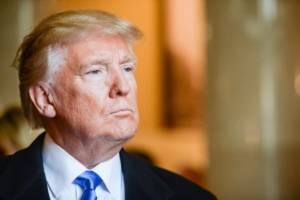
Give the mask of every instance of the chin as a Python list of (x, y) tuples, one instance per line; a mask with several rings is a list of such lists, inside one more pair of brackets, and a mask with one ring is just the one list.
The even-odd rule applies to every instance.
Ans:
[(134, 137), (137, 127), (136, 125), (129, 125), (127, 122), (126, 124), (122, 123), (115, 123), (112, 127), (112, 125), (104, 127), (102, 126), (98, 127), (100, 126), (95, 127), (88, 132), (93, 133), (92, 136), (95, 140), (97, 138), (99, 139), (103, 139), (109, 141), (121, 142), (125, 142), (133, 137)]
[(120, 120), (115, 120), (105, 128), (107, 128), (107, 133), (109, 133), (107, 136), (113, 140), (118, 141), (126, 141), (130, 139), (135, 135), (138, 125), (138, 119), (136, 118), (128, 118)]
[(101, 138), (106, 140), (108, 141), (125, 142), (130, 139), (134, 136), (138, 126), (138, 118), (126, 118), (124, 119), (120, 119), (116, 120), (116, 119), (106, 121), (105, 123), (100, 123), (96, 121), (95, 123), (91, 124), (92, 125), (86, 128), (88, 128), (90, 133), (94, 133), (92, 137), (101, 139)]
[(125, 131), (124, 130), (120, 131), (112, 132), (109, 134), (108, 134), (106, 138), (107, 138), (114, 141), (121, 142), (125, 142), (134, 137), (136, 130), (137, 129), (132, 130), (134, 129), (130, 129)]

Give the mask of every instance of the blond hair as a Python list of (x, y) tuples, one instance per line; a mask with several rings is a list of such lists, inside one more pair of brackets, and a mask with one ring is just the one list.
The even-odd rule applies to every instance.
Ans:
[(124, 41), (131, 45), (135, 40), (139, 39), (142, 35), (141, 31), (128, 22), (107, 12), (95, 10), (79, 10), (75, 11), (67, 11), (55, 14), (41, 21), (31, 33), (25, 37), (17, 52), (13, 65), (19, 70), (19, 86), (21, 101), (25, 116), (32, 128), (42, 128), (42, 122), (41, 117), (31, 100), (29, 96), (29, 89), (30, 87), (43, 79), (49, 69), (49, 55), (47, 48), (61, 44), (67, 40), (84, 32), (94, 29), (100, 30), (103, 33), (109, 35), (118, 35), (122, 37)]

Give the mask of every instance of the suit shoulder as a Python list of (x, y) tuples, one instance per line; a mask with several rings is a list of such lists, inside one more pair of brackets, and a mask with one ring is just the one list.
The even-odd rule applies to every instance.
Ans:
[(212, 193), (205, 189), (201, 187), (181, 176), (177, 174), (161, 168), (154, 166), (153, 165), (153, 170), (155, 174), (161, 178), (167, 185), (175, 191), (176, 195), (179, 199), (183, 198), (184, 199), (188, 197), (188, 199), (193, 200), (193, 199), (197, 200), (201, 199), (206, 200), (215, 200), (217, 199)]
[(14, 154), (10, 155), (8, 155), (0, 156), (0, 176), (3, 173), (8, 169), (13, 170), (11, 169), (15, 167), (11, 165), (15, 165), (20, 167), (22, 165), (19, 165), (19, 161), (22, 156), (21, 155), (23, 150), (21, 151), (19, 151)]
[[(157, 193), (165, 196), (161, 199), (179, 200), (185, 199), (194, 200), (216, 200), (217, 198), (211, 193), (205, 189), (189, 181), (181, 176), (167, 170), (160, 168), (156, 166), (152, 165), (152, 163), (142, 159), (140, 157), (128, 154), (123, 150), (120, 155), (121, 155), (122, 168), (124, 175), (125, 181), (130, 179), (132, 185), (139, 183), (138, 187), (142, 188), (141, 190), (149, 192), (149, 196), (153, 197), (153, 194)], [(136, 187), (134, 191), (131, 190), (131, 196), (136, 191)]]
[(8, 162), (9, 158), (9, 156), (0, 156), (0, 175), (1, 173), (5, 168)]
[[(36, 150), (36, 148), (29, 147), (18, 151), (11, 155), (0, 156), (0, 178), (1, 178), (3, 174), (8, 172), (9, 173), (13, 174), (17, 173), (21, 173), (27, 168), (31, 168), (31, 166), (37, 166), (41, 161), (41, 159), (40, 152)], [(19, 170), (22, 169), (24, 170)]]

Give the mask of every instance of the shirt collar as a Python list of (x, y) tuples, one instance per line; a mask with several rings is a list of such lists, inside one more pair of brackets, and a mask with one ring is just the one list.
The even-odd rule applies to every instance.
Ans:
[(120, 190), (123, 186), (123, 181), (122, 183), (123, 178), (121, 166), (121, 163), (119, 154), (116, 155), (110, 159), (99, 164), (91, 170), (97, 173), (102, 179), (106, 187), (110, 193), (114, 198), (115, 199), (121, 199), (121, 192)]
[[(86, 167), (73, 157), (62, 148), (53, 141), (49, 134), (46, 134), (43, 149), (43, 164), (45, 172), (46, 179), (49, 187), (55, 197), (58, 198), (64, 191), (73, 186), (73, 180), (79, 175), (86, 170), (88, 170)], [(115, 199), (121, 199), (118, 197), (120, 194), (120, 188), (122, 188), (122, 182), (123, 178), (119, 153), (114, 156), (110, 159), (99, 164), (92, 169), (91, 170), (95, 172), (100, 176), (104, 183), (107, 189)]]

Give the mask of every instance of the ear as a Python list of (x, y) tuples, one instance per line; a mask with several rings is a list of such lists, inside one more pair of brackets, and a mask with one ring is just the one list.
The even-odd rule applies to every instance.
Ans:
[(29, 88), (29, 95), (32, 102), (40, 114), (46, 117), (51, 118), (55, 117), (56, 115), (55, 107), (54, 107), (53, 103), (53, 99), (51, 94), (47, 86), (45, 83), (39, 82), (39, 83)]

